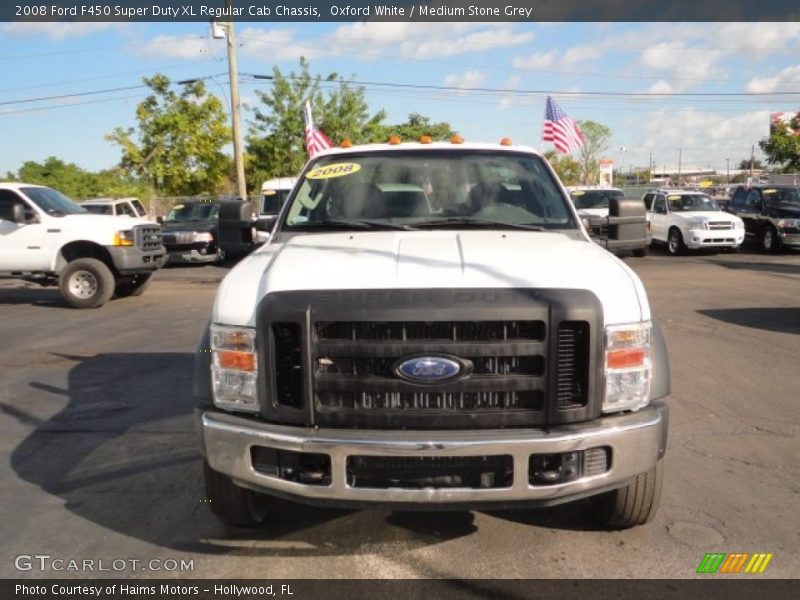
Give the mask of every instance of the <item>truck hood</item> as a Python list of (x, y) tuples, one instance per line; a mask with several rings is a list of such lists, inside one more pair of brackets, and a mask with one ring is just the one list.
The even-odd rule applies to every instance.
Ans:
[(650, 319), (650, 312), (643, 286), (637, 276), (620, 260), (588, 240), (577, 240), (561, 233), (504, 231), (455, 231), (399, 232), (362, 232), (298, 235), (279, 243), (269, 243), (240, 263), (225, 277), (218, 291), (213, 317), (214, 322), (233, 325), (254, 326), (257, 303), (268, 293), (292, 290), (388, 289), (419, 288), (545, 288), (584, 289), (593, 292), (603, 304), (605, 323), (624, 323)]
[(609, 213), (609, 208), (586, 208), (584, 209), (578, 209), (578, 213), (582, 216), (593, 217), (607, 217)]
[(137, 225), (147, 224), (153, 226), (158, 226), (158, 224), (146, 219), (136, 218), (123, 218), (118, 216), (110, 215), (86, 214), (83, 213), (79, 214), (71, 214), (60, 217), (52, 217), (58, 222), (67, 224), (71, 227), (76, 227), (106, 230), (111, 231), (125, 230)]
[(739, 218), (723, 211), (682, 211), (680, 212), (672, 212), (671, 215), (689, 220), (693, 220), (699, 218), (710, 221), (719, 222), (737, 222)]

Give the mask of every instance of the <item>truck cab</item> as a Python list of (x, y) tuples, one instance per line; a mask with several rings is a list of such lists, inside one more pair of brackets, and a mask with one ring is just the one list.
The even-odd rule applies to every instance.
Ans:
[(195, 359), (196, 420), (209, 506), (226, 523), (253, 527), (280, 516), (270, 513), (273, 496), (322, 505), (422, 509), (542, 506), (593, 496), (594, 515), (607, 526), (628, 527), (650, 521), (658, 505), (667, 435), (669, 364), (664, 341), (639, 278), (619, 259), (592, 242), (566, 192), (548, 162), (534, 149), (508, 144), (422, 143), (393, 143), (332, 149), (319, 153), (305, 167), (281, 211), (269, 242), (240, 262), (222, 281)]

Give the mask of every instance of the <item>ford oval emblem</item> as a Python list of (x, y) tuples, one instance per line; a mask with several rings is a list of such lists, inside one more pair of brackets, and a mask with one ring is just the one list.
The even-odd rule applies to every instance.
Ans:
[(441, 356), (417, 356), (402, 360), (395, 366), (395, 371), (398, 376), (408, 381), (419, 383), (436, 383), (446, 381), (455, 377), (461, 373), (462, 367), (461, 363), (453, 359)]

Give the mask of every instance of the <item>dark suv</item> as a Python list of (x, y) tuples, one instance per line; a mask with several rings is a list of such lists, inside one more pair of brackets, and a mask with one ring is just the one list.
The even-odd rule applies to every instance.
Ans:
[(221, 204), (219, 200), (192, 199), (173, 206), (162, 221), (163, 231), (163, 243), (167, 250), (170, 262), (223, 262), (224, 254), (218, 247), (217, 241), (218, 231), (218, 220)]
[(800, 188), (796, 186), (760, 184), (748, 187), (740, 185), (735, 191), (731, 200), (724, 209), (744, 220), (747, 239), (758, 241), (765, 252), (777, 252), (783, 247), (791, 247), (800, 249)]

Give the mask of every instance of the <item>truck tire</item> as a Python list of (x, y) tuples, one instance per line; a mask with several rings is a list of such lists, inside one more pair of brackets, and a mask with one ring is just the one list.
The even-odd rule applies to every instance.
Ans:
[(594, 517), (601, 525), (611, 528), (622, 529), (644, 524), (650, 521), (656, 513), (660, 499), (663, 475), (663, 461), (659, 461), (653, 469), (636, 477), (626, 486), (598, 496), (594, 502)]
[(78, 258), (68, 263), (59, 277), (59, 289), (64, 299), (74, 308), (96, 308), (102, 306), (111, 299), (115, 289), (115, 279), (110, 269), (100, 260), (93, 258)]
[(684, 243), (681, 231), (677, 227), (673, 227), (668, 231), (667, 249), (669, 254), (673, 256), (685, 254), (687, 249)]
[(146, 273), (144, 274), (139, 274), (123, 279), (117, 280), (115, 288), (115, 295), (120, 298), (141, 296), (149, 286), (152, 279), (152, 273)]
[(251, 528), (258, 527), (265, 521), (267, 514), (268, 497), (264, 495), (236, 485), (231, 478), (212, 469), (207, 462), (204, 462), (204, 475), (206, 498), (213, 513), (223, 522), (232, 526)]
[(776, 230), (772, 225), (766, 225), (763, 229), (761, 243), (763, 251), (767, 253), (776, 253), (780, 250), (781, 242)]

